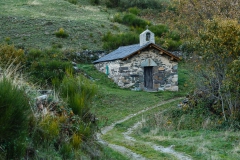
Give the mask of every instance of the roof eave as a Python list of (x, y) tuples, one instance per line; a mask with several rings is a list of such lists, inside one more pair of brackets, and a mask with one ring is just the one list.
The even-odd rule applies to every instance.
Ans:
[(121, 60), (121, 58), (116, 58), (118, 59), (106, 60), (95, 62), (95, 61), (91, 63), (95, 64), (103, 62), (115, 61), (116, 60)]
[(133, 55), (144, 49), (148, 47), (148, 46), (153, 47), (164, 52), (166, 54), (172, 58), (178, 61), (180, 60), (180, 58), (165, 50), (153, 43), (149, 43), (149, 44), (139, 49), (131, 54), (127, 56), (122, 58), (122, 60), (126, 60), (127, 59)]

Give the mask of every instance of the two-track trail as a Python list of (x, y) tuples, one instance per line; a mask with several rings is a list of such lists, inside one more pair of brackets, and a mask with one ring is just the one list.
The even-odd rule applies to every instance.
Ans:
[[(101, 134), (97, 134), (97, 137), (99, 142), (104, 144), (107, 145), (114, 150), (119, 152), (133, 160), (147, 160), (147, 158), (142, 155), (138, 154), (127, 148), (123, 146), (118, 145), (109, 143), (101, 138), (101, 136), (106, 134), (114, 128), (116, 124), (122, 123), (136, 116), (145, 112), (169, 103), (182, 99), (183, 98), (176, 98), (169, 100), (160, 102), (156, 105), (147, 108), (137, 112), (135, 114), (131, 114), (120, 120), (115, 122), (110, 125), (103, 128), (102, 127)], [(182, 153), (175, 151), (172, 146), (168, 147), (164, 147), (150, 142), (142, 142), (141, 140), (141, 143), (144, 143), (150, 146), (155, 150), (160, 152), (169, 154), (173, 155), (176, 159), (183, 160), (191, 160), (191, 157)], [(141, 125), (141, 122), (136, 122), (133, 126), (127, 129), (127, 131), (122, 133), (123, 134), (125, 139), (131, 141), (137, 141), (137, 140), (130, 136), (133, 131)]]

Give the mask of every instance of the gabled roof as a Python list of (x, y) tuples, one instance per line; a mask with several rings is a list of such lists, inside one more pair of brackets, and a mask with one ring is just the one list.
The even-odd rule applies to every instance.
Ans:
[(149, 46), (158, 49), (163, 55), (163, 53), (169, 56), (173, 59), (178, 60), (180, 60), (179, 57), (178, 57), (171, 53), (165, 50), (153, 43), (147, 43), (147, 44), (140, 46), (140, 44), (136, 44), (132, 45), (119, 47), (119, 48), (108, 54), (93, 62), (93, 63), (97, 63), (102, 62), (111, 61), (119, 59), (124, 60), (131, 56), (132, 56), (137, 53), (143, 49), (147, 48)]

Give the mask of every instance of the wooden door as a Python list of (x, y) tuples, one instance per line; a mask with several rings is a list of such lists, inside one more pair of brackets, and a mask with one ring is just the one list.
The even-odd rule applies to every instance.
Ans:
[(152, 78), (153, 74), (152, 76), (153, 68), (154, 67), (144, 67), (144, 87), (146, 87), (148, 89), (153, 89), (153, 76)]

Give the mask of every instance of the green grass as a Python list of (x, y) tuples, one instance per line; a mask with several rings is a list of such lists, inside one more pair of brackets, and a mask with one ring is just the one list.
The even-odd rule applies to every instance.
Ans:
[(119, 153), (108, 147), (104, 146), (103, 147), (102, 154), (104, 155), (99, 159), (102, 160), (130, 160), (130, 159), (123, 155)]
[(179, 131), (159, 131), (153, 135), (149, 133), (147, 134), (143, 134), (140, 138), (137, 134), (138, 139), (145, 141), (149, 141), (164, 146), (175, 145), (175, 150), (186, 153), (190, 155), (195, 159), (203, 160), (208, 159), (223, 159), (221, 160), (230, 159), (228, 160), (235, 159), (240, 159), (240, 140), (239, 136), (240, 136), (239, 132), (225, 131), (217, 131), (203, 130), (199, 131), (187, 130), (183, 130)]
[[(80, 50), (85, 49), (94, 50), (98, 50), (102, 48), (102, 42), (99, 41), (104, 34), (109, 31), (114, 33), (116, 32), (112, 26), (117, 26), (122, 31), (126, 29), (123, 25), (111, 23), (109, 20), (110, 15), (116, 12), (114, 10), (106, 9), (102, 6), (91, 6), (87, 0), (79, 0), (76, 6), (67, 1), (61, 0), (4, 0), (0, 2), (0, 23), (5, 25), (1, 25), (0, 35), (0, 42), (4, 42), (7, 37), (11, 38), (9, 42), (14, 43), (18, 47), (29, 49), (30, 48), (47, 48), (57, 44), (66, 50)], [(60, 29), (58, 28), (62, 28), (70, 35), (66, 38), (57, 38), (54, 33)], [(104, 24), (104, 28), (100, 27)], [(91, 32), (93, 34), (89, 36)]]

